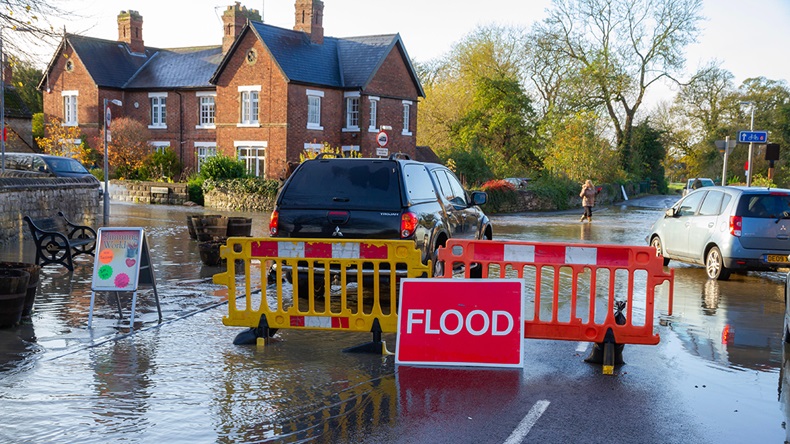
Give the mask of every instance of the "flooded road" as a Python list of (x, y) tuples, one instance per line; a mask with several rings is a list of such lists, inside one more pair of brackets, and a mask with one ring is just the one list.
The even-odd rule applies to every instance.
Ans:
[[(371, 335), (282, 330), (268, 347), (234, 346), (231, 342), (242, 329), (225, 327), (220, 320), (227, 311), (222, 289), (211, 282), (211, 276), (223, 268), (202, 266), (196, 242), (188, 238), (185, 216), (210, 211), (183, 207), (113, 204), (112, 226), (145, 227), (164, 317), (160, 325), (152, 292), (144, 289), (139, 296), (134, 335), (128, 332), (129, 297), (121, 298), (125, 320), (119, 320), (115, 299), (99, 295), (91, 331), (87, 329), (92, 259), (80, 259), (73, 274), (61, 267), (44, 268), (31, 322), (16, 328), (0, 330), (0, 403), (4, 418), (0, 442), (505, 442), (538, 401), (549, 405), (528, 433), (529, 442), (784, 442), (790, 409), (790, 363), (785, 359), (782, 336), (783, 273), (736, 274), (727, 282), (708, 281), (703, 268), (675, 263), (675, 300), (673, 316), (666, 316), (666, 297), (656, 302), (661, 345), (625, 347), (625, 364), (612, 376), (600, 375), (600, 367), (583, 363), (589, 344), (527, 340), (524, 370), (396, 368), (393, 357), (342, 353), (341, 349), (369, 341)], [(649, 226), (676, 198), (652, 197), (597, 210), (592, 224), (579, 224), (580, 211), (492, 216), (496, 239), (585, 243), (644, 245)], [(32, 247), (24, 245), (4, 246), (0, 259), (32, 262)], [(236, 214), (253, 218), (253, 236), (262, 236), (268, 223), (268, 214)], [(394, 337), (385, 335), (390, 350), (394, 350)]]

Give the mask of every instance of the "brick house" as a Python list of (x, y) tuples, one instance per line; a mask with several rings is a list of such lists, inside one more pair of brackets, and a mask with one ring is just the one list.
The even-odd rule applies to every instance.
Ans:
[(245, 160), (250, 171), (265, 178), (282, 178), (288, 162), (297, 162), (302, 151), (320, 149), (325, 143), (345, 151), (356, 151), (365, 156), (376, 156), (376, 136), (382, 127), (390, 127), (388, 149), (416, 156), (417, 102), (424, 94), (399, 34), (348, 38), (323, 37), (323, 2), (318, 0), (295, 0), (295, 29), (285, 29), (262, 23), (258, 11), (245, 8), (237, 2), (223, 12), (223, 38), (221, 46), (166, 49), (144, 46), (141, 15), (135, 11), (122, 11), (118, 18), (118, 41), (66, 34), (47, 68), (39, 87), (44, 93), (44, 117), (61, 119), (64, 125), (77, 125), (91, 141), (102, 129), (104, 99), (119, 99), (123, 104), (119, 108), (111, 104), (113, 118), (126, 115), (147, 124), (149, 144), (157, 148), (171, 147), (178, 155), (188, 172), (198, 169), (200, 161), (218, 152)]

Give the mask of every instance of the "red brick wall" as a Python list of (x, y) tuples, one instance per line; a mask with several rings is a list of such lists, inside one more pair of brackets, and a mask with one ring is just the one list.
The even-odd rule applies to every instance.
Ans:
[[(45, 82), (45, 90), (43, 94), (43, 105), (46, 122), (53, 118), (64, 119), (64, 113), (62, 91), (79, 90), (77, 102), (78, 106), (77, 118), (79, 126), (90, 140), (99, 135), (100, 122), (99, 111), (101, 107), (98, 101), (98, 89), (82, 63), (67, 44), (65, 49), (56, 59), (48, 81), (49, 92), (46, 91), (47, 82)], [(73, 64), (73, 71), (66, 71), (66, 63), (70, 60)]]
[[(78, 90), (78, 123), (88, 142), (93, 148), (101, 152), (102, 144), (100, 137), (104, 115), (102, 110), (104, 98), (122, 100), (123, 106), (109, 105), (113, 120), (125, 116), (139, 120), (147, 127), (150, 123), (150, 103), (147, 91), (124, 91), (97, 87), (82, 63), (68, 45), (63, 56), (59, 56), (49, 77), (50, 93), (44, 92), (44, 112), (48, 119), (52, 117), (63, 119), (63, 104), (62, 91)], [(149, 129), (147, 135), (150, 141), (167, 142), (181, 160), (186, 174), (196, 169), (196, 150), (194, 145), (195, 141), (210, 142), (216, 141), (216, 132), (212, 129), (195, 129), (199, 121), (199, 102), (194, 91), (180, 91), (181, 97), (174, 91), (168, 91), (167, 104), (166, 129)], [(67, 60), (72, 60), (74, 67), (70, 72), (65, 70)]]
[[(227, 155), (236, 156), (235, 141), (263, 141), (267, 142), (266, 157), (266, 178), (280, 178), (285, 176), (286, 158), (291, 160), (291, 156), (286, 154), (288, 126), (287, 115), (287, 96), (288, 86), (282, 73), (276, 65), (263, 45), (252, 32), (247, 32), (231, 57), (217, 83), (217, 102), (216, 119), (218, 150)], [(260, 85), (259, 102), (259, 128), (236, 127), (240, 119), (240, 96), (238, 86)], [(256, 52), (257, 58), (254, 63), (248, 63), (246, 57), (250, 48)]]

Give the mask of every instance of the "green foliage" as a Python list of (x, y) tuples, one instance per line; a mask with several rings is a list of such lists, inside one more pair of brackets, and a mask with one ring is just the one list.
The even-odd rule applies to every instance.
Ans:
[(530, 182), (530, 190), (534, 191), (537, 196), (553, 203), (558, 210), (569, 209), (569, 197), (578, 194), (580, 184), (567, 178), (553, 176), (549, 174), (541, 174), (537, 179)]
[(757, 187), (765, 187), (776, 188), (777, 186), (772, 180), (765, 177), (760, 174), (755, 174), (751, 182), (751, 185)]
[(203, 179), (212, 179), (216, 180), (244, 178), (248, 176), (245, 164), (242, 160), (236, 159), (219, 153), (215, 156), (209, 157), (201, 166), (199, 174)]
[(627, 167), (629, 174), (636, 180), (652, 179), (656, 181), (659, 192), (664, 193), (667, 191), (667, 186), (662, 161), (666, 155), (666, 151), (661, 141), (661, 132), (653, 128), (646, 121), (634, 127), (632, 136), (631, 149), (631, 158), (628, 160)]
[(210, 191), (215, 188), (221, 188), (223, 192), (234, 194), (256, 194), (265, 196), (276, 197), (280, 184), (279, 180), (273, 180), (256, 177), (247, 177), (243, 178), (220, 180), (206, 179), (202, 185), (204, 193)]
[(91, 168), (90, 167), (89, 172), (101, 182), (103, 182), (104, 179), (103, 168)]
[(45, 135), (45, 118), (43, 113), (39, 112), (32, 115), (32, 134), (34, 139), (43, 138)]
[(187, 189), (189, 200), (199, 205), (204, 205), (203, 184), (205, 180), (203, 177), (198, 174), (193, 174), (188, 178), (187, 185)]
[(481, 189), (487, 193), (488, 199), (485, 207), (487, 212), (493, 213), (497, 213), (512, 207), (518, 203), (519, 199), (519, 193), (512, 184), (504, 180), (492, 180), (482, 184)]
[(182, 165), (174, 151), (168, 148), (162, 152), (155, 152), (151, 154), (143, 165), (139, 168), (137, 173), (141, 180), (153, 180), (158, 181), (173, 182), (175, 178), (181, 174), (182, 169)]
[[(42, 91), (38, 90), (37, 86), (44, 74), (42, 70), (37, 68), (28, 62), (23, 62), (11, 56), (11, 63), (13, 67), (13, 84), (25, 104), (32, 114), (42, 113), (43, 109), (43, 104)], [(43, 122), (42, 125), (42, 132), (39, 137), (43, 137)]]
[(544, 170), (551, 176), (564, 177), (574, 182), (582, 182), (588, 178), (596, 182), (611, 181), (621, 179), (623, 174), (618, 162), (617, 153), (611, 148), (610, 144), (601, 134), (598, 126), (599, 118), (594, 112), (579, 112), (565, 117), (547, 119), (542, 130), (546, 134), (547, 146), (543, 153)]
[(454, 168), (451, 168), (464, 183), (473, 184), (478, 184), (491, 179), (494, 175), (487, 165), (483, 156), (478, 150), (469, 151), (459, 148), (451, 151), (451, 158), (447, 159), (447, 163), (453, 162)]

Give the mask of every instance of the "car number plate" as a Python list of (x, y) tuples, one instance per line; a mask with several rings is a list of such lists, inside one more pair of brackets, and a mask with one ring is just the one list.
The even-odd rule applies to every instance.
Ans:
[(766, 256), (766, 260), (767, 262), (776, 263), (790, 263), (790, 259), (785, 255), (770, 255), (770, 254)]

